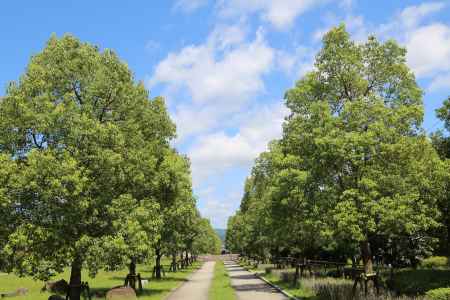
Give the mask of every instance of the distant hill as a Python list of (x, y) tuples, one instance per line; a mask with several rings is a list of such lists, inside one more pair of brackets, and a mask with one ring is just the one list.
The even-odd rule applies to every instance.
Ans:
[(225, 241), (226, 229), (218, 229), (216, 228), (215, 230), (216, 232), (219, 236), (222, 241), (223, 244)]

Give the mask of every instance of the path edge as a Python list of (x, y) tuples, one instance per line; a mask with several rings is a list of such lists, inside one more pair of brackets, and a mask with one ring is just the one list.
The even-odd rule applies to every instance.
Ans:
[[(292, 300), (300, 300), (300, 299), (292, 295), (278, 286), (268, 280), (262, 276), (258, 274), (258, 273), (246, 268), (246, 267), (241, 265), (241, 266), (256, 277), (262, 280), (263, 281), (267, 284), (274, 288), (281, 293), (287, 297)], [(240, 264), (241, 263), (236, 262), (239, 266)]]

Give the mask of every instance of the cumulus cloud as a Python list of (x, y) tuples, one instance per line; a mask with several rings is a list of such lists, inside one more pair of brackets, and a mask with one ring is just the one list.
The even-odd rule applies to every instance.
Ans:
[(316, 51), (314, 48), (310, 47), (302, 46), (298, 46), (292, 52), (282, 50), (276, 51), (276, 62), (279, 69), (296, 80), (302, 77), (307, 72), (313, 70), (314, 59)]
[(184, 48), (179, 53), (170, 53), (167, 58), (157, 65), (154, 75), (150, 81), (150, 85), (162, 83), (178, 88), (187, 87), (194, 103), (219, 102), (217, 101), (239, 102), (256, 92), (260, 91), (264, 86), (262, 75), (269, 71), (273, 60), (273, 50), (267, 45), (262, 33), (258, 31), (255, 39), (250, 42), (242, 42), (243, 34), (239, 28), (231, 27), (225, 30), (223, 35), (217, 35), (214, 31), (210, 36), (206, 44), (189, 46)]
[(293, 25), (296, 18), (308, 10), (325, 1), (317, 0), (223, 0), (219, 2), (219, 10), (221, 15), (225, 17), (245, 16), (257, 13), (264, 21), (269, 22), (269, 23), (278, 29), (286, 29)]
[(427, 78), (431, 79), (431, 86), (427, 89), (435, 90), (446, 85), (445, 80), (449, 77), (445, 75), (450, 74), (450, 27), (449, 25), (429, 20), (432, 15), (443, 9), (447, 5), (443, 2), (426, 2), (421, 4), (407, 7), (402, 10), (393, 16), (390, 21), (384, 24), (367, 24), (362, 16), (356, 16), (349, 14), (342, 18), (332, 15), (328, 15), (326, 19), (326, 27), (318, 30), (313, 34), (313, 39), (317, 41), (322, 38), (323, 34), (327, 32), (331, 26), (335, 26), (344, 21), (348, 30), (352, 35), (353, 38), (359, 42), (364, 42), (369, 34), (374, 34), (383, 40), (393, 38), (406, 47), (407, 51), (407, 62), (418, 78)]
[(446, 25), (438, 23), (433, 23), (433, 24), (417, 28), (410, 32), (407, 37), (406, 46), (408, 50), (407, 58), (408, 62), (415, 72), (417, 76), (422, 77), (430, 75), (433, 75), (442, 71), (450, 71), (450, 27)]
[(288, 112), (284, 105), (278, 104), (255, 108), (253, 111), (243, 114), (240, 117), (243, 122), (235, 134), (228, 134), (224, 131), (219, 131), (212, 133), (199, 136), (197, 140), (189, 149), (188, 154), (192, 162), (194, 184), (203, 181), (209, 176), (214, 176), (222, 173), (231, 168), (248, 168), (259, 154), (267, 149), (268, 141), (281, 137), (282, 123)]
[[(238, 25), (231, 26), (219, 26), (211, 32), (204, 44), (188, 46), (175, 53), (171, 53), (157, 65), (154, 73), (149, 81), (149, 85), (162, 85), (173, 93), (181, 90), (186, 91), (190, 101), (189, 105), (185, 102), (176, 106), (173, 114), (178, 126), (181, 140), (192, 134), (199, 133), (206, 130), (214, 129), (214, 125), (222, 121), (229, 114), (239, 111), (248, 101), (252, 97), (264, 91), (265, 87), (263, 76), (272, 70), (276, 52), (267, 44), (262, 30), (258, 30), (252, 40), (248, 41), (245, 26)], [(203, 124), (198, 124), (200, 119)]]
[(216, 228), (226, 228), (228, 217), (238, 208), (242, 192), (236, 190), (228, 191), (227, 194), (221, 197), (217, 197), (216, 192), (215, 194), (213, 188), (210, 193), (206, 195), (204, 193), (202, 196), (202, 202), (199, 209), (203, 217), (205, 217), (211, 220)]
[(400, 14), (398, 19), (407, 27), (411, 28), (416, 26), (423, 21), (423, 19), (436, 12), (440, 11), (446, 4), (442, 2), (427, 2), (419, 5), (414, 6), (410, 6), (404, 9)]

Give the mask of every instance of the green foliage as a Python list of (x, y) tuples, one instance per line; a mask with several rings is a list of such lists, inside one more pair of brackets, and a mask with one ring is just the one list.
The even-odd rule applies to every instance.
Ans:
[(412, 295), (423, 294), (427, 291), (433, 289), (450, 286), (450, 270), (446, 269), (437, 269), (433, 270), (425, 269), (419, 269), (415, 270), (411, 269), (406, 269), (395, 273), (394, 280), (394, 284), (395, 290), (399, 293)]
[(448, 172), (446, 164), (440, 159), (421, 126), (423, 118), (422, 93), (406, 63), (406, 51), (391, 40), (382, 43), (372, 36), (364, 43), (355, 43), (342, 25), (333, 29), (324, 36), (323, 47), (316, 57), (315, 68), (296, 83), (295, 87), (286, 92), (286, 105), (292, 111), (283, 126), (283, 138), (271, 143), (268, 151), (260, 155), (246, 183), (240, 210), (229, 220), (226, 243), (229, 248), (250, 256), (262, 258), (283, 253), (305, 257), (313, 257), (325, 252), (336, 259), (344, 261), (360, 252), (367, 271), (372, 272), (371, 251), (377, 250), (379, 254), (389, 254), (390, 263), (398, 263), (402, 260), (415, 264), (418, 257), (426, 256), (434, 245), (431, 233), (440, 227), (439, 200), (444, 198)]
[(439, 208), (441, 212), (441, 216), (440, 220), (443, 226), (438, 232), (437, 235), (439, 238), (439, 246), (438, 253), (449, 256), (450, 258), (450, 97), (444, 103), (442, 107), (437, 110), (437, 117), (441, 119), (444, 123), (444, 127), (446, 128), (446, 132), (441, 129), (432, 135), (432, 139), (433, 145), (441, 157), (441, 158), (446, 166), (447, 183), (443, 189), (444, 191), (444, 196), (439, 198)]
[[(19, 80), (10, 84), (4, 97), (0, 102), (0, 243), (0, 262), (7, 262), (4, 268), (22, 275), (28, 274), (40, 279), (47, 279), (51, 274), (60, 272), (72, 265), (73, 274), (78, 274), (80, 269), (87, 269), (89, 275), (94, 276), (102, 269), (117, 270), (132, 262), (148, 262), (158, 251), (159, 259), (163, 253), (191, 251), (200, 231), (201, 218), (196, 208), (192, 190), (189, 160), (171, 148), (170, 142), (175, 136), (175, 129), (161, 97), (151, 99), (143, 84), (135, 82), (132, 73), (113, 51), (81, 42), (73, 36), (66, 35), (61, 38), (51, 37), (43, 51), (32, 57), (24, 73)], [(77, 275), (70, 278), (73, 285), (80, 284), (81, 278)]]
[(450, 300), (450, 288), (437, 288), (439, 289), (434, 289), (429, 291), (426, 293), (427, 299), (432, 300)]
[(199, 231), (198, 236), (193, 245), (193, 249), (194, 253), (203, 254), (220, 254), (222, 242), (216, 231), (212, 227), (208, 219), (202, 219), (198, 227)]
[(425, 258), (425, 259), (421, 261), (420, 265), (424, 268), (444, 268), (449, 266), (449, 260), (447, 257), (439, 256), (433, 256), (431, 257)]
[[(110, 50), (101, 51), (96, 47), (79, 41), (68, 34), (60, 39), (52, 37), (42, 52), (32, 57), (25, 73), (18, 82), (11, 83), (4, 98), (0, 104), (0, 146), (1, 152), (10, 157), (17, 170), (10, 184), (6, 185), (16, 226), (11, 230), (5, 252), (14, 263), (10, 267), (21, 274), (31, 274), (40, 278), (47, 278), (51, 272), (60, 271), (73, 260), (85, 265), (93, 276), (101, 267), (116, 268), (123, 266), (131, 256), (151, 256), (151, 245), (158, 236), (159, 217), (155, 212), (157, 203), (152, 202), (156, 157), (174, 135), (174, 127), (167, 114), (162, 99), (150, 100), (143, 85), (135, 82), (127, 66)], [(114, 256), (101, 255), (115, 252)]]

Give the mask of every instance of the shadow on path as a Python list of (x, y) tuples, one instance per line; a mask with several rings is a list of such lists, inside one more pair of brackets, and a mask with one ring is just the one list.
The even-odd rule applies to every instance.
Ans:
[(288, 298), (254, 275), (232, 261), (225, 261), (225, 265), (229, 274), (231, 281), (232, 287), (235, 289), (238, 299), (243, 300), (252, 300), (256, 299), (261, 300), (288, 300)]

